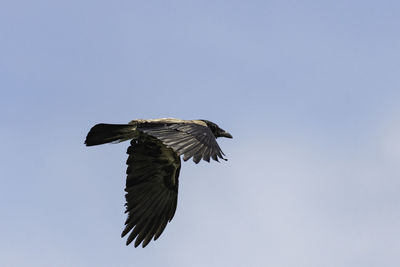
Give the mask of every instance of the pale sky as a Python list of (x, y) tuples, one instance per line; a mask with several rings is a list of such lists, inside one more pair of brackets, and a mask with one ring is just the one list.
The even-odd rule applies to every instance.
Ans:
[[(7, 1), (0, 2), (0, 118), (3, 125), (0, 135), (0, 211), (1, 217), (0, 266), (204, 266), (343, 267), (400, 267), (400, 1), (66, 1)], [(96, 122), (124, 123), (136, 118), (155, 118), (209, 119), (234, 135), (234, 139), (218, 139), (219, 143), (229, 160), (221, 163), (184, 163), (181, 171), (178, 204), (175, 216), (160, 238), (143, 249), (125, 246), (125, 239), (120, 238), (126, 217), (124, 213), (124, 195), (127, 143), (86, 148), (83, 144), (87, 132)]]

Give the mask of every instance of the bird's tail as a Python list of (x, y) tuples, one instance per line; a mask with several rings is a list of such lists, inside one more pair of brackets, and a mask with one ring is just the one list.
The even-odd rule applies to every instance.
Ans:
[(137, 134), (136, 128), (134, 125), (124, 124), (106, 124), (103, 123), (93, 126), (87, 135), (85, 142), (86, 146), (91, 146), (103, 144), (113, 142), (120, 142), (131, 139), (135, 138)]

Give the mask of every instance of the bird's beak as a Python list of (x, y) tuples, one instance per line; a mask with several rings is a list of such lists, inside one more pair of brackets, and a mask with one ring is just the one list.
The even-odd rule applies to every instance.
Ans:
[(229, 138), (233, 138), (231, 134), (227, 132), (224, 131), (220, 133), (220, 136), (223, 137)]

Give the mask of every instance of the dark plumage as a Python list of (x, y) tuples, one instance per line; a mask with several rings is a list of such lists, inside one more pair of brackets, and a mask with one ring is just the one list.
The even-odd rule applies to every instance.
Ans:
[(88, 133), (85, 142), (86, 146), (91, 146), (114, 142), (131, 141), (128, 149), (126, 190), (126, 212), (128, 216), (122, 234), (122, 238), (129, 233), (126, 244), (128, 245), (135, 239), (134, 246), (136, 247), (141, 243), (144, 248), (152, 239), (156, 240), (161, 235), (167, 224), (172, 220), (177, 206), (178, 180), (181, 164), (180, 156), (183, 155), (184, 162), (191, 158), (197, 164), (202, 159), (209, 162), (211, 158), (215, 160), (222, 159), (226, 160), (222, 151), (216, 141), (218, 137), (233, 138), (230, 134), (221, 129), (215, 123), (205, 120), (182, 120), (171, 118), (162, 119), (142, 120), (134, 120), (127, 124), (97, 124)]

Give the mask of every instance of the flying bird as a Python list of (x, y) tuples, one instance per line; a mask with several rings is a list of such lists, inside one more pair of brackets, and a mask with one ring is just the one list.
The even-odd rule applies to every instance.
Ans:
[(91, 128), (85, 140), (86, 146), (93, 146), (108, 143), (116, 143), (131, 140), (127, 152), (128, 156), (126, 173), (127, 175), (125, 192), (127, 219), (121, 237), (125, 236), (129, 233), (126, 243), (127, 246), (135, 239), (134, 246), (139, 246), (142, 242), (142, 247), (146, 247), (152, 239), (157, 240), (173, 217), (177, 206), (178, 180), (181, 164), (180, 155), (186, 161), (192, 158), (197, 165), (202, 159), (208, 162), (212, 159), (216, 161), (220, 159), (226, 160), (224, 154), (216, 141), (218, 137), (232, 138), (231, 134), (225, 131), (213, 122), (205, 120), (183, 120), (172, 118), (162, 118), (145, 120), (141, 119), (133, 120), (127, 124), (98, 124)]

